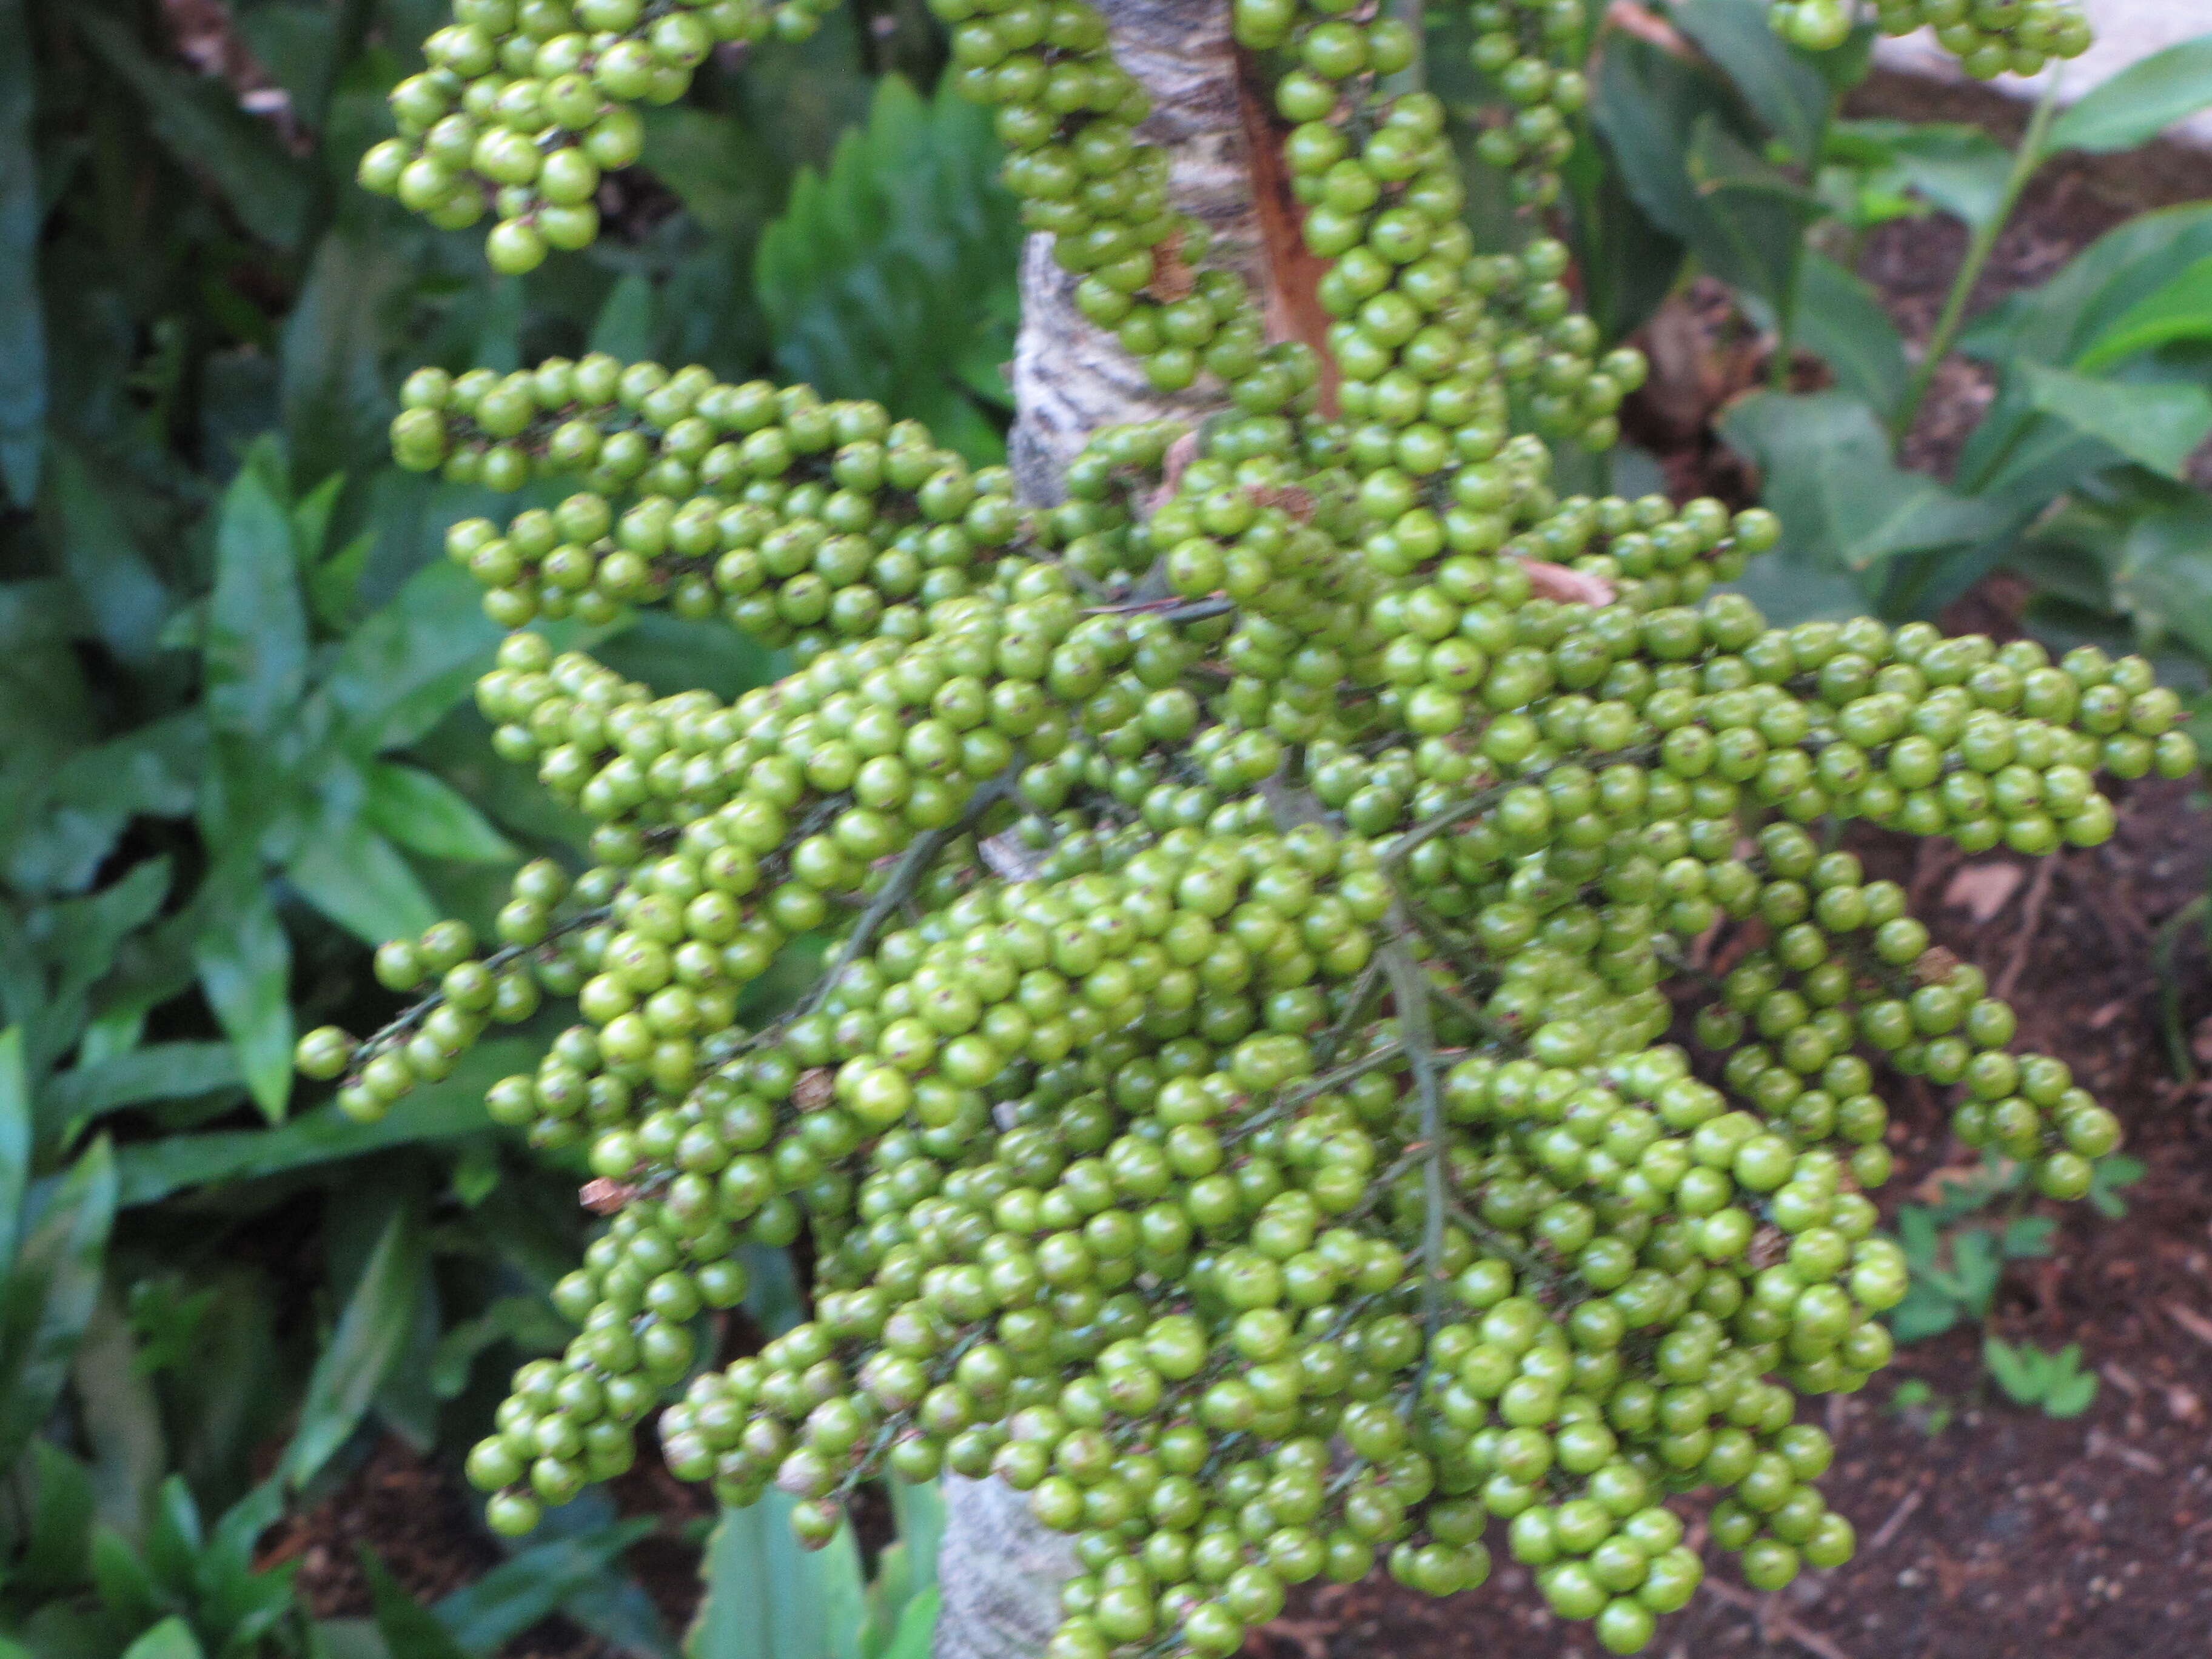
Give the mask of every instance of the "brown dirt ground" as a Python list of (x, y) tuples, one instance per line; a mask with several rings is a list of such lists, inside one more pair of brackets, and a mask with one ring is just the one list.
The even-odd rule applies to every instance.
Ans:
[[(2097, 1401), (2080, 1419), (2055, 1422), (1987, 1395), (1974, 1332), (1963, 1328), (1904, 1350), (1894, 1369), (1859, 1395), (1825, 1402), (1840, 1455), (1825, 1486), (1863, 1540), (1856, 1561), (1764, 1597), (1738, 1589), (1723, 1564), (1690, 1609), (1664, 1622), (1652, 1652), (1666, 1659), (1802, 1654), (1819, 1659), (2196, 1659), (2212, 1655), (2212, 1085), (2173, 1079), (2153, 948), (2160, 926), (2206, 887), (2212, 820), (2184, 786), (2144, 785), (2130, 791), (2112, 844), (2062, 855), (2042, 872), (2001, 853), (1966, 861), (1953, 848), (1867, 832), (1851, 839), (1874, 871), (1907, 882), (1939, 941), (2009, 984), (2027, 1037), (2066, 1059), (2127, 1123), (2130, 1149), (2148, 1166), (2118, 1221), (2069, 1206), (2052, 1257), (2010, 1272), (1992, 1322), (2001, 1335), (2050, 1347), (2078, 1341), (2101, 1378)], [(427, 1601), (470, 1580), (500, 1558), (473, 1525), (459, 1476), (387, 1441), (331, 1499), (271, 1537), (268, 1557), (301, 1561), (300, 1588), (318, 1614), (365, 1613), (369, 1604), (358, 1550), (373, 1546), (401, 1582)], [(1553, 1620), (1518, 1566), (1504, 1560), (1488, 1587), (1440, 1601), (1412, 1595), (1382, 1579), (1299, 1592), (1285, 1616), (1249, 1640), (1247, 1659), (1599, 1659), (1588, 1627)], [(1976, 304), (2041, 280), (2074, 252), (2134, 212), (2212, 191), (2212, 159), (2162, 146), (2140, 156), (2059, 162), (2037, 183), (1998, 248)], [(1739, 494), (1746, 483), (1704, 427), (1717, 404), (1762, 372), (1709, 293), (1694, 304), (1694, 404), (1643, 416), (1677, 487)], [(1958, 226), (1933, 218), (1886, 226), (1870, 240), (1863, 267), (1913, 341), (1925, 337), (1964, 242)], [(629, 1562), (679, 1631), (696, 1601), (695, 1551), (681, 1536), (708, 1505), (653, 1465), (619, 1483), (621, 1507), (664, 1520)], [(1931, 1176), (1972, 1164), (1924, 1084), (1900, 1094), (1893, 1133), (1900, 1170), (1887, 1197), (1932, 1196)], [(1880, 76), (1860, 95), (1860, 112), (1984, 122), (2005, 137), (2018, 131), (2019, 108), (1997, 94)], [(1947, 366), (1907, 452), (1913, 465), (1944, 471), (1990, 391), (1982, 369)], [(2212, 1063), (2212, 971), (2195, 933), (2179, 958), (2184, 1024)], [(602, 1659), (608, 1649), (556, 1618), (510, 1644), (507, 1659)], [(1969, 597), (1954, 625), (2006, 633), (2016, 595), (1998, 586)], [(1903, 1379), (1922, 1379), (1955, 1413), (1943, 1427), (1890, 1402)], [(1978, 915), (1964, 902), (1977, 885), (2002, 902)]]

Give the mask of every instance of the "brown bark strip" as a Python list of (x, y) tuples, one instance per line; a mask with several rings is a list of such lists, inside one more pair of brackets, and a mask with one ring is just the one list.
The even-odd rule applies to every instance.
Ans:
[(1319, 302), (1316, 286), (1331, 263), (1309, 250), (1301, 234), (1304, 211), (1294, 195), (1281, 150), (1285, 130), (1274, 113), (1267, 87), (1249, 52), (1237, 51), (1239, 110), (1262, 245), (1262, 304), (1267, 332), (1272, 340), (1297, 339), (1310, 346), (1321, 360), (1319, 393), (1322, 414), (1333, 419), (1339, 411), (1337, 388), (1340, 376), (1327, 343), (1328, 315)]

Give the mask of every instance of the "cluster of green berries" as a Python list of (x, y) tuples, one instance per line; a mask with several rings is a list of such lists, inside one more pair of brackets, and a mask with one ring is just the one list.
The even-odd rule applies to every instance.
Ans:
[[(1958, 59), (1966, 74), (1984, 81), (2006, 73), (2033, 76), (2052, 60), (2078, 58), (2092, 44), (2092, 27), (2076, 0), (1875, 0), (1872, 19), (1881, 33), (1896, 37), (1933, 27), (1939, 45)], [(1770, 12), (1775, 28), (1794, 44), (1813, 52), (1841, 46), (1850, 33), (1852, 9), (1843, 0), (1774, 0)]]
[[(975, 470), (914, 422), (893, 422), (875, 403), (822, 402), (808, 388), (718, 383), (704, 373), (591, 356), (501, 377), (419, 372), (406, 385), (394, 442), (408, 465), (492, 483), (583, 470), (587, 488), (554, 507), (521, 514), (503, 532), (486, 520), (464, 522), (447, 536), (447, 552), (488, 586), (487, 612), (511, 629), (543, 617), (605, 623), (628, 605), (663, 603), (690, 620), (715, 616), (808, 659), (825, 641), (878, 635), (912, 639), (928, 605), (969, 592), (977, 573), (1018, 537), (1052, 533), (1015, 503), (1006, 468)], [(608, 497), (631, 496), (617, 515)]]
[(425, 70), (398, 82), (388, 100), (399, 134), (369, 148), (360, 164), (359, 181), (447, 228), (462, 228), (494, 212), (485, 252), (495, 270), (514, 275), (536, 268), (551, 249), (580, 250), (598, 236), (600, 179), (636, 161), (644, 134), (636, 104), (667, 105), (684, 96), (697, 68), (720, 45), (764, 40), (802, 40), (817, 27), (826, 0), (454, 0), (453, 21), (424, 42)]
[[(477, 695), (497, 748), (592, 823), (581, 875), (543, 860), (520, 871), (488, 957), (453, 923), (379, 952), (382, 981), (431, 994), (368, 1042), (318, 1030), (299, 1058), (363, 1116), (450, 1066), (488, 1021), (573, 1000), (578, 1019), (486, 1103), (540, 1149), (583, 1151), (607, 1225), (554, 1296), (579, 1333), (560, 1356), (526, 1364), (468, 1468), (504, 1531), (623, 1469), (655, 1405), (668, 1467), (741, 1504), (779, 1486), (805, 1541), (827, 1540), (854, 1486), (880, 1474), (997, 1475), (1076, 1545), (1052, 1659), (1230, 1655), (1297, 1583), (1374, 1569), (1437, 1595), (1481, 1583), (1502, 1547), (1610, 1652), (1638, 1651), (1702, 1577), (1670, 1497), (1715, 1488), (1708, 1531), (1762, 1590), (1849, 1558), (1853, 1534), (1818, 1490), (1833, 1450), (1799, 1401), (1858, 1387), (1885, 1364), (1906, 1269), (1869, 1197), (1891, 1173), (1878, 1062), (1952, 1091), (1960, 1138), (2024, 1164), (2048, 1197), (2080, 1196), (2118, 1127), (2052, 1058), (2015, 1051), (2013, 1014), (1905, 913), (1905, 895), (1807, 829), (1851, 817), (2033, 854), (2112, 833), (2096, 776), (2185, 775), (2197, 757), (2146, 665), (1859, 622), (1773, 629), (1723, 584), (1780, 535), (1764, 511), (1557, 493), (1542, 430), (1603, 447), (1643, 368), (1576, 314), (1559, 243), (1478, 256), (1436, 100), (1393, 89), (1419, 42), (1363, 7), (1243, 0), (1239, 40), (1283, 58), (1287, 168), (1317, 253), (1340, 415), (1325, 415), (1318, 354), (1265, 341), (1255, 301), (1166, 200), (1163, 161), (1133, 136), (1146, 103), (1080, 0), (939, 0), (962, 90), (994, 107), (1026, 216), (1163, 392), (1206, 383), (1224, 413), (1095, 433), (1047, 509), (874, 405), (594, 356), (510, 374), (416, 375), (392, 435), (404, 464), (501, 489), (568, 476), (577, 494), (449, 537), (509, 635)], [(1579, 82), (1580, 5), (1478, 5), (1476, 58), (1519, 112), (1483, 141), (1531, 206), (1548, 201)], [(647, 605), (790, 647), (793, 672), (735, 700), (655, 690), (526, 629), (538, 617), (602, 623)], [(805, 1240), (814, 1261), (812, 1317), (750, 1357), (702, 1369), (697, 1322), (745, 1294), (737, 1248)], [(1726, 922), (1756, 941), (1690, 1009), (1704, 1063), (1667, 1042), (1683, 948)], [(780, 961), (826, 949), (814, 987), (764, 1030), (739, 1023), (748, 994)]]
[(1468, 9), (1475, 38), (1469, 52), (1474, 65), (1493, 86), (1501, 101), (1500, 119), (1486, 125), (1474, 143), (1480, 159), (1506, 173), (1511, 197), (1522, 205), (1542, 209), (1558, 201), (1561, 167), (1574, 146), (1574, 123), (1587, 106), (1589, 92), (1581, 66), (1587, 54), (1588, 9), (1573, 0), (1540, 0), (1540, 3), (1516, 3), (1511, 0), (1480, 0)]

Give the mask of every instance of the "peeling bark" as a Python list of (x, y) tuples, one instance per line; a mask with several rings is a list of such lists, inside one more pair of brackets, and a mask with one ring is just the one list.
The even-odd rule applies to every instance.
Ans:
[[(1168, 149), (1172, 199), (1207, 227), (1212, 240), (1207, 263), (1234, 265), (1268, 292), (1267, 240), (1256, 203), (1239, 65), (1225, 0), (1096, 0), (1108, 23), (1116, 60), (1146, 88), (1154, 105), (1139, 135)], [(1060, 500), (1060, 473), (1097, 427), (1172, 416), (1194, 419), (1220, 405), (1222, 390), (1208, 378), (1181, 394), (1159, 394), (1110, 333), (1087, 322), (1073, 306), (1075, 279), (1054, 263), (1047, 236), (1029, 239), (1021, 267), (1022, 319), (1012, 376), (1018, 412), (1009, 456), (1024, 496), (1040, 504)], [(933, 1645), (934, 1659), (1030, 1659), (1042, 1650), (1060, 1620), (1059, 1587), (1075, 1570), (1070, 1543), (1032, 1519), (1025, 1497), (994, 1479), (974, 1480), (946, 1475), (947, 1529), (940, 1558), (941, 1608)]]
[[(1264, 286), (1267, 274), (1262, 228), (1255, 199), (1240, 92), (1238, 54), (1231, 36), (1229, 6), (1221, 0), (1096, 0), (1108, 23), (1115, 60), (1149, 93), (1154, 107), (1137, 133), (1170, 155), (1170, 190), (1176, 204), (1205, 224), (1213, 240), (1207, 263), (1233, 266)], [(1059, 476), (1091, 433), (1101, 426), (1175, 416), (1194, 418), (1220, 404), (1220, 389), (1207, 378), (1180, 394), (1158, 393), (1112, 335), (1083, 318), (1073, 301), (1077, 279), (1054, 262), (1049, 238), (1040, 234), (1025, 245), (1020, 276), (1022, 316), (1012, 376), (1018, 414), (1009, 453), (1021, 490), (1034, 501), (1059, 501)]]

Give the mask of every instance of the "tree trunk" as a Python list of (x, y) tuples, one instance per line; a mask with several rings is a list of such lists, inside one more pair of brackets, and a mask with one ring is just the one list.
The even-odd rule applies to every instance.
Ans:
[[(1116, 62), (1144, 86), (1154, 106), (1138, 134), (1170, 154), (1171, 194), (1177, 205), (1207, 226), (1213, 240), (1206, 263), (1231, 265), (1258, 278), (1264, 257), (1243, 119), (1238, 69), (1226, 0), (1093, 0), (1108, 22)], [(1194, 416), (1220, 404), (1220, 388), (1207, 380), (1177, 395), (1158, 393), (1110, 332), (1086, 321), (1073, 305), (1077, 278), (1055, 264), (1048, 235), (1033, 235), (1024, 248), (1020, 275), (1022, 315), (1012, 376), (1018, 414), (1009, 450), (1023, 494), (1038, 503), (1060, 500), (1059, 476), (1091, 432), (1103, 426), (1176, 415)]]
[[(1115, 59), (1146, 87), (1154, 106), (1139, 135), (1170, 151), (1171, 192), (1177, 204), (1206, 225), (1213, 239), (1206, 263), (1232, 264), (1255, 278), (1266, 293), (1263, 240), (1226, 0), (1094, 0), (1108, 21)], [(1177, 395), (1159, 394), (1109, 332), (1091, 325), (1073, 307), (1075, 279), (1054, 261), (1048, 236), (1029, 239), (1020, 270), (1022, 318), (1012, 377), (1018, 412), (1009, 453), (1023, 495), (1038, 504), (1060, 500), (1060, 474), (1092, 431), (1108, 424), (1201, 415), (1221, 403), (1219, 387), (1206, 381)], [(1069, 1542), (1031, 1518), (1025, 1497), (994, 1479), (974, 1480), (948, 1474), (944, 1480), (948, 1524), (939, 1559), (941, 1608), (933, 1645), (933, 1659), (1033, 1659), (1060, 1622), (1059, 1587), (1075, 1571)]]

